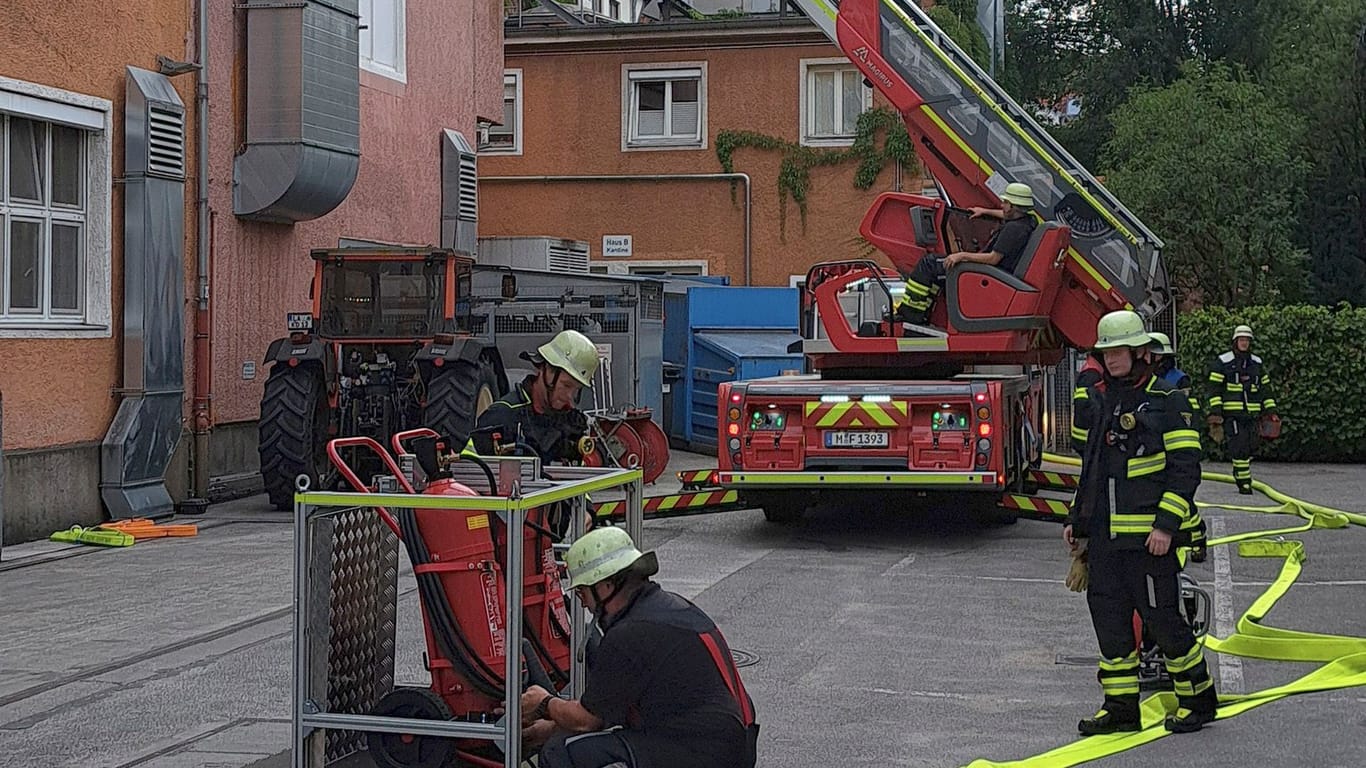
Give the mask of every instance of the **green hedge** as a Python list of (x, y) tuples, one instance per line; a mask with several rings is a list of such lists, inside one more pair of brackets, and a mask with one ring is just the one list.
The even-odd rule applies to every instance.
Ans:
[[(1281, 438), (1263, 442), (1257, 456), (1287, 461), (1366, 462), (1366, 308), (1353, 308), (1343, 304), (1335, 307), (1313, 306), (1261, 306), (1232, 310), (1216, 307), (1185, 313), (1178, 317), (1178, 358), (1181, 368), (1191, 375), (1202, 403), (1208, 402), (1208, 371), (1213, 358), (1231, 349), (1231, 332), (1237, 324), (1250, 324), (1256, 335), (1252, 351), (1263, 360), (1283, 422)], [(1221, 461), (1225, 456), (1222, 446), (1216, 448), (1205, 434), (1207, 456)]]

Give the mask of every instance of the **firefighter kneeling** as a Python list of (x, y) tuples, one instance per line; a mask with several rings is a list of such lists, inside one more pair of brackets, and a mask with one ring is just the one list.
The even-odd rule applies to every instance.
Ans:
[(1088, 735), (1140, 730), (1138, 658), (1132, 621), (1135, 609), (1161, 650), (1179, 702), (1177, 711), (1164, 721), (1167, 731), (1192, 733), (1216, 718), (1217, 696), (1200, 647), (1181, 614), (1178, 549), (1203, 535), (1203, 523), (1191, 501), (1200, 482), (1200, 437), (1180, 413), (1188, 408), (1182, 395), (1153, 375), (1149, 335), (1137, 313), (1122, 311), (1109, 313), (1098, 324), (1096, 349), (1105, 366), (1101, 380), (1079, 393), (1074, 438), (1083, 443), (1080, 485), (1063, 537), (1072, 550), (1088, 541), (1087, 599), (1102, 656), (1098, 675), (1105, 699), (1097, 714), (1078, 723), (1079, 732)]

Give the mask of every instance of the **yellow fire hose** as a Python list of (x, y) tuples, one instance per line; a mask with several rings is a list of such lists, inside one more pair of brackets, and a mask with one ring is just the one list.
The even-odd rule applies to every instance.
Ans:
[[(1208, 541), (1208, 547), (1237, 544), (1240, 557), (1283, 558), (1280, 575), (1238, 620), (1235, 631), (1225, 639), (1207, 635), (1203, 645), (1214, 652), (1261, 660), (1322, 663), (1319, 668), (1288, 684), (1248, 694), (1221, 695), (1218, 719), (1226, 719), (1287, 696), (1366, 685), (1366, 638), (1296, 631), (1264, 625), (1263, 619), (1296, 581), (1306, 557), (1303, 542), (1282, 540), (1278, 537), (1319, 528), (1345, 528), (1351, 525), (1366, 526), (1366, 515), (1334, 509), (1298, 500), (1254, 479), (1253, 488), (1281, 505), (1277, 506), (1198, 505), (1254, 513), (1296, 515), (1305, 521), (1298, 526), (1236, 534)], [(1113, 755), (1169, 735), (1162, 724), (1167, 714), (1176, 710), (1176, 698), (1170, 691), (1149, 696), (1141, 705), (1142, 731), (1087, 737), (1042, 754), (1016, 761), (996, 762), (980, 759), (969, 764), (969, 768), (1006, 768), (1018, 766), (1033, 768), (1065, 768)], [(1081, 464), (1078, 458), (1046, 454), (1045, 461), (1074, 466)], [(1233, 484), (1231, 475), (1204, 471), (1202, 479)]]

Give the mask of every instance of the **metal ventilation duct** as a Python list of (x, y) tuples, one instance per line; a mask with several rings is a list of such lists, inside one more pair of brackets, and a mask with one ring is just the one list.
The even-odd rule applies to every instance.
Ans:
[(360, 158), (358, 0), (299, 0), (295, 2), (247, 2), (238, 6), (246, 11), (247, 104), (245, 149), (234, 161), (234, 214), (250, 220), (290, 223), (318, 218), (335, 209), (348, 195), (356, 179)]
[(101, 446), (101, 496), (112, 518), (161, 517), (173, 514), (173, 504), (164, 482), (165, 471), (181, 437), (184, 393), (183, 312), (185, 301), (184, 257), (185, 175), (185, 137), (184, 106), (168, 78), (154, 72), (128, 67), (125, 113), (123, 376), (120, 405)]
[(441, 160), (442, 197), (441, 202), (441, 245), (471, 256), (475, 255), (477, 242), (477, 156), (474, 149), (460, 132), (448, 129), (442, 131)]

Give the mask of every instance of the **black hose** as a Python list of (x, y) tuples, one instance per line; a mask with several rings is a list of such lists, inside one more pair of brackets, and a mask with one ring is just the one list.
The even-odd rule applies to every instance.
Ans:
[(494, 496), (498, 495), (498, 490), (496, 478), (489, 465), (481, 458), (476, 455), (461, 456), (462, 459), (471, 461), (480, 467), (483, 471), (487, 479), (489, 490), (489, 495)]
[[(444, 654), (471, 685), (490, 697), (503, 698), (504, 692), (501, 677), (475, 652), (452, 615), (444, 588), (436, 574), (422, 573), (416, 575), (421, 597), (435, 626), (433, 632)], [(430, 564), (430, 555), (419, 533), (414, 510), (397, 511), (396, 515), (413, 566)]]

